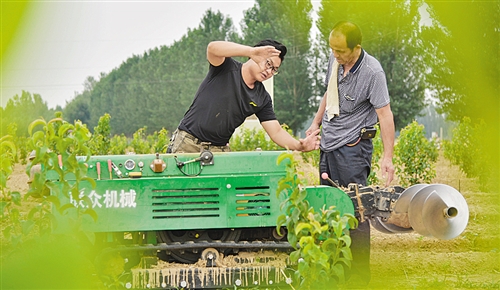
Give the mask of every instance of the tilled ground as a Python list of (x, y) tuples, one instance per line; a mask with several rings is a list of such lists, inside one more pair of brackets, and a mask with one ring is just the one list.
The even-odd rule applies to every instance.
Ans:
[(371, 258), (372, 280), (367, 288), (374, 289), (500, 289), (500, 235), (499, 193), (486, 193), (477, 191), (477, 187), (473, 180), (468, 179), (456, 166), (451, 166), (449, 162), (441, 157), (438, 162), (436, 168), (437, 176), (433, 182), (449, 185), (459, 190), (465, 198), (469, 207), (469, 222), (463, 233), (451, 240), (440, 240), (432, 238), (424, 237), (416, 233), (389, 235), (372, 230), (372, 249)]

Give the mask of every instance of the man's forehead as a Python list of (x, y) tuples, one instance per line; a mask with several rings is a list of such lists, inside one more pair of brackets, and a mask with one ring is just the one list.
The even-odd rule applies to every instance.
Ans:
[(272, 64), (273, 66), (278, 67), (281, 65), (281, 58), (280, 60), (279, 56), (274, 56), (268, 59), (272, 62)]
[(343, 34), (334, 32), (334, 33), (331, 34), (329, 40), (329, 44), (332, 49), (345, 48), (347, 48), (347, 43), (346, 38)]

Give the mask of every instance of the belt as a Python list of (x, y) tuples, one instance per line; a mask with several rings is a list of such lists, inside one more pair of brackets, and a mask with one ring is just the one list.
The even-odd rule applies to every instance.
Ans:
[(193, 135), (187, 132), (188, 131), (178, 130), (178, 135), (182, 136), (189, 139), (198, 144), (202, 143), (202, 141)]
[[(178, 130), (178, 134), (187, 138), (191, 140), (197, 144), (201, 144), (209, 147), (216, 148), (227, 148), (227, 145), (213, 145), (209, 142), (205, 142), (199, 139), (186, 131), (182, 130)], [(203, 143), (205, 144), (202, 144)]]
[(349, 144), (345, 144), (347, 145), (345, 146), (352, 147), (356, 145), (361, 141), (361, 137), (359, 138), (354, 142)]

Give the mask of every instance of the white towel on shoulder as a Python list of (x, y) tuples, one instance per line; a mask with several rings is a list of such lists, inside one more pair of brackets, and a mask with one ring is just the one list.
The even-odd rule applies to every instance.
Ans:
[(338, 72), (339, 64), (335, 58), (331, 71), (331, 75), (328, 84), (327, 91), (326, 110), (328, 115), (328, 122), (335, 116), (339, 116), (339, 107), (338, 84)]

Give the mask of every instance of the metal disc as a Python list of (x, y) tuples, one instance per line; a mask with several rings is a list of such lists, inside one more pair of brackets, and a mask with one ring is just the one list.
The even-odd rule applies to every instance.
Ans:
[(423, 210), (425, 202), (428, 196), (435, 191), (435, 187), (432, 185), (428, 185), (415, 192), (409, 203), (408, 210), (408, 216), (410, 224), (415, 231), (420, 234), (424, 236), (431, 236), (431, 233), (427, 229), (423, 222)]
[(408, 211), (409, 205), (411, 200), (418, 191), (427, 186), (429, 185), (425, 184), (416, 184), (409, 187), (403, 191), (398, 199), (395, 204), (394, 208), (394, 212), (399, 213), (407, 213)]
[(437, 184), (433, 186), (433, 191), (427, 198), (422, 209), (422, 213), (423, 223), (432, 236), (445, 240), (452, 239), (461, 234), (467, 226), (469, 216), (469, 212), (467, 204), (463, 196), (455, 189), (447, 185)]
[(391, 223), (381, 221), (381, 224), (388, 230), (393, 232), (394, 233), (405, 233), (412, 232), (413, 230), (413, 228), (407, 228), (401, 227)]
[(400, 233), (405, 233), (413, 231), (413, 229), (411, 228), (404, 228), (387, 222), (381, 221), (383, 220), (379, 217), (375, 217), (374, 219), (370, 219), (370, 221), (373, 227), (379, 231), (385, 233), (389, 234)]
[(388, 234), (393, 234), (394, 232), (386, 228), (382, 221), (381, 221), (380, 217), (376, 217), (371, 219), (370, 218), (370, 223), (377, 231)]

